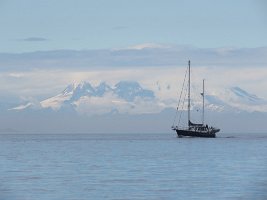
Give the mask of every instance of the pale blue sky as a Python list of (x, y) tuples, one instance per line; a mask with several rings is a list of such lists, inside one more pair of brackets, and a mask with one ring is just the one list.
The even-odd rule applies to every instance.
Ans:
[(155, 43), (177, 45), (190, 45), (202, 48), (211, 47), (258, 47), (267, 45), (267, 3), (263, 0), (204, 0), (200, 1), (186, 0), (133, 0), (131, 1), (123, 0), (31, 0), (0, 0), (0, 52), (25, 52), (42, 50), (71, 49), (77, 50), (86, 49), (118, 48), (145, 43)]

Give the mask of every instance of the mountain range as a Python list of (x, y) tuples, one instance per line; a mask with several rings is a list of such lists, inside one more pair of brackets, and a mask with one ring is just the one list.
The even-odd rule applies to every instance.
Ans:
[[(135, 81), (121, 81), (114, 85), (110, 85), (102, 81), (99, 85), (94, 86), (88, 82), (84, 81), (82, 82), (68, 85), (62, 92), (56, 95), (38, 102), (29, 102), (10, 109), (11, 110), (25, 110), (30, 109), (35, 110), (46, 109), (50, 109), (54, 111), (69, 109), (75, 110), (79, 113), (92, 114), (101, 114), (117, 112), (120, 113), (136, 114), (149, 113), (157, 113), (168, 108), (175, 107), (177, 102), (175, 98), (166, 100), (156, 95), (158, 86), (153, 89), (144, 88), (141, 84)], [(214, 94), (206, 94), (205, 99), (206, 108), (211, 111), (220, 112), (240, 112), (244, 111), (251, 112), (257, 111), (258, 112), (267, 112), (267, 101), (236, 86), (234, 87), (223, 89), (220, 93)], [(201, 95), (192, 95), (192, 109), (197, 110), (201, 108)]]
[(127, 110), (127, 108), (133, 110), (137, 104), (144, 103), (148, 104), (156, 99), (153, 90), (144, 89), (138, 82), (130, 81), (121, 81), (113, 86), (111, 86), (103, 82), (98, 85), (94, 87), (88, 82), (83, 81), (83, 82), (75, 84), (74, 83), (69, 85), (59, 94), (44, 100), (37, 103), (29, 102), (11, 109), (11, 110), (40, 109), (51, 109), (55, 111), (64, 109), (69, 108), (75, 109), (78, 111), (82, 111), (82, 109), (94, 111), (94, 114), (97, 114), (97, 111), (100, 110), (108, 112), (117, 110), (118, 111), (123, 108)]

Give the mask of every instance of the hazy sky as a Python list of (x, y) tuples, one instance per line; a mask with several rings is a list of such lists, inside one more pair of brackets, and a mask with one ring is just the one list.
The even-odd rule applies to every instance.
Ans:
[(263, 0), (226, 0), (222, 1), (214, 0), (203, 0), (199, 1), (187, 0), (134, 0), (132, 1), (122, 0), (31, 0), (0, 0), (0, 52), (25, 52), (43, 50), (68, 49), (73, 49), (77, 50), (86, 49), (116, 48), (145, 43), (176, 44), (177, 45), (191, 45), (202, 48), (209, 47), (258, 47), (267, 45), (267, 3)]

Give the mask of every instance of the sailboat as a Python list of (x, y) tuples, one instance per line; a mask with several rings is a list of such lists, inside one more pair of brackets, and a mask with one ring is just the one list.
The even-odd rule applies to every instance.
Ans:
[[(188, 71), (188, 89), (187, 87), (188, 95), (188, 105), (187, 109), (188, 117), (188, 123), (187, 127), (182, 127), (179, 125), (180, 121), (180, 119), (178, 124), (176, 127), (173, 123), (172, 130), (176, 131), (178, 137), (185, 137), (183, 136), (192, 137), (197, 137), (214, 138), (216, 137), (216, 133), (220, 131), (220, 129), (210, 126), (204, 123), (204, 119), (205, 103), (204, 105), (205, 97), (205, 81), (203, 78), (203, 90), (201, 94), (202, 96), (202, 103), (203, 101), (202, 110), (202, 123), (199, 123), (201, 124), (191, 122), (190, 115), (191, 106), (190, 91), (190, 59), (188, 62), (188, 67), (185, 77), (186, 78), (187, 73)], [(183, 87), (181, 93), (180, 98), (177, 109), (176, 116), (179, 111), (179, 104), (180, 104), (183, 91), (184, 87), (185, 79), (184, 79)], [(183, 112), (182, 110), (179, 112)]]

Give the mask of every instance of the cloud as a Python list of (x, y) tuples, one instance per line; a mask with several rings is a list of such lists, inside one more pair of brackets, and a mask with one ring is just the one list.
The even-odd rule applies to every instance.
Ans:
[(19, 40), (19, 41), (32, 42), (39, 42), (48, 41), (48, 39), (41, 37), (27, 37), (29, 38), (24, 38)]
[(157, 101), (155, 100), (151, 101), (147, 101), (143, 99), (138, 99), (138, 98), (133, 102), (128, 102), (119, 98), (116, 96), (109, 94), (106, 95), (102, 97), (86, 97), (82, 99), (76, 103), (76, 109), (78, 113), (80, 113), (88, 115), (99, 115), (109, 113), (114, 113), (132, 114), (157, 113), (164, 109), (164, 105), (159, 105)]
[(78, 51), (74, 50), (39, 51), (38, 52), (18, 53), (0, 53), (0, 71), (43, 69), (41, 70), (58, 69), (74, 69), (78, 70), (99, 69), (109, 69), (120, 68), (122, 69), (132, 67), (138, 68), (161, 67), (163, 68), (176, 66), (185, 66), (188, 59), (191, 59), (193, 66), (222, 67), (234, 68), (239, 67), (267, 67), (267, 47), (255, 48), (199, 48), (179, 46), (172, 46), (150, 43), (145, 43), (121, 49), (108, 49), (82, 50)]
[(21, 72), (17, 73), (16, 72), (14, 73), (9, 73), (9, 76), (15, 78), (20, 78), (25, 77), (25, 74)]
[(160, 49), (171, 48), (171, 46), (170, 45), (166, 45), (153, 43), (143, 43), (145, 44), (140, 44), (132, 46), (127, 47), (124, 49), (128, 50), (126, 49), (131, 50), (136, 50), (151, 49)]

